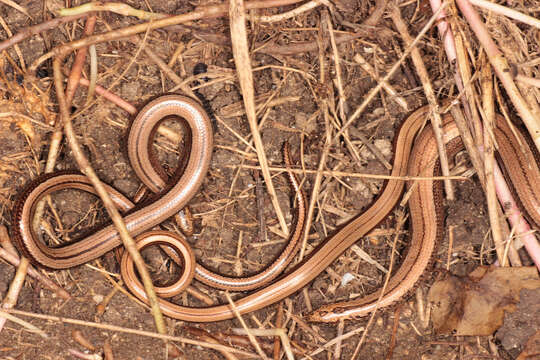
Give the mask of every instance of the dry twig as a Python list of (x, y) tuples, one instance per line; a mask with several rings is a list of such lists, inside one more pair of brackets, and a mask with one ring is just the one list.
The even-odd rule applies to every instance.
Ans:
[[(173, 336), (135, 329), (127, 328), (108, 324), (92, 322), (43, 314), (40, 314), (12, 309), (9, 309), (5, 314), (9, 316), (13, 314), (25, 316), (57, 322), (96, 328), (109, 331), (132, 334), (165, 340), (209, 348), (217, 350), (222, 350), (245, 356), (248, 358), (257, 358), (257, 355), (246, 351), (236, 349), (232, 347), (195, 340), (183, 337)], [(4, 315), (1, 311), (0, 314)]]
[(230, 28), (233, 53), (247, 117), (260, 165), (262, 174), (279, 222), (283, 232), (288, 234), (288, 228), (282, 211), (279, 205), (278, 200), (268, 167), (268, 163), (261, 135), (259, 131), (255, 107), (254, 97), (253, 78), (247, 40), (246, 22), (246, 18), (244, 2), (240, 0), (231, 0), (229, 12), (230, 20)]
[[(439, 110), (439, 106), (426, 68), (422, 59), (422, 55), (417, 47), (411, 48), (411, 56), (418, 75), (423, 85), (424, 91), (430, 105), (430, 114), (431, 122), (438, 148), (442, 174), (445, 176), (449, 176), (449, 171), (448, 158), (446, 152), (445, 144), (443, 140), (442, 125), (442, 121)], [(390, 15), (394, 23), (406, 45), (410, 48), (413, 41), (401, 16), (399, 8), (396, 6), (391, 7)], [(454, 200), (454, 191), (450, 180), (444, 180), (446, 195), (449, 200)]]

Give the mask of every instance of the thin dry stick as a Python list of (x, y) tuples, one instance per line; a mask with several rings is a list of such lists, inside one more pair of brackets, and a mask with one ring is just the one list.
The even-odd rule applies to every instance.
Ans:
[(299, 6), (294, 9), (284, 13), (269, 16), (253, 14), (249, 15), (249, 21), (256, 21), (268, 23), (278, 22), (298, 16), (302, 13), (313, 9), (324, 4), (325, 6), (329, 7), (330, 5), (327, 0), (313, 0)]
[(132, 7), (127, 4), (115, 2), (106, 3), (97, 1), (87, 3), (71, 8), (64, 8), (57, 11), (60, 16), (69, 16), (92, 11), (98, 12), (99, 11), (107, 11), (126, 16), (133, 16), (145, 20), (153, 20), (165, 17), (170, 15), (144, 11)]
[(394, 312), (394, 321), (392, 329), (392, 333), (388, 351), (385, 358), (386, 360), (390, 360), (393, 358), (393, 354), (396, 343), (397, 331), (399, 327), (399, 322), (401, 311), (404, 303), (400, 303)]
[[(476, 146), (466, 122), (463, 114), (457, 106), (451, 106), (450, 111), (455, 121), (474, 168), (475, 168), (481, 184), (486, 192), (486, 183), (484, 165), (481, 154), (477, 151)], [(515, 203), (511, 197), (510, 193), (501, 189), (505, 188), (508, 189), (508, 188), (500, 171), (497, 171), (498, 167), (495, 163), (493, 165), (495, 186), (497, 191), (500, 203), (507, 206), (511, 203)], [(510, 257), (513, 265), (521, 264), (514, 248)], [(501, 211), (498, 207), (499, 217), (501, 217)], [(505, 223), (499, 224), (505, 229)]]
[[(19, 47), (18, 45), (14, 45), (14, 48), (17, 55), (19, 59), (22, 70), (25, 71), (26, 66), (22, 52)], [(9, 27), (0, 15), (0, 24), (4, 29), (8, 36), (8, 37), (12, 37), (12, 33)]]
[[(274, 167), (270, 166), (268, 170), (281, 173), (289, 171), (296, 174), (300, 174), (304, 175), (309, 174), (321, 174), (328, 177), (342, 177), (363, 178), (385, 180), (390, 179), (406, 181), (411, 181), (434, 180), (441, 181), (446, 179), (455, 180), (469, 180), (468, 177), (459, 175), (426, 177), (424, 176), (398, 176), (375, 174), (359, 173), (347, 172), (335, 170), (324, 170), (302, 169), (288, 169), (280, 167)], [(254, 169), (259, 170), (261, 166), (247, 165), (227, 165), (228, 168)]]
[(515, 80), (524, 84), (535, 87), (540, 88), (540, 79), (528, 77), (520, 74), (515, 74), (514, 77)]
[(109, 339), (105, 339), (103, 346), (104, 359), (107, 360), (114, 360), (114, 356), (111, 345)]
[(328, 155), (331, 148), (332, 141), (328, 117), (329, 117), (326, 101), (324, 99), (321, 103), (325, 124), (325, 141), (319, 162), (318, 168), (314, 182), (307, 214), (306, 221), (305, 230), (299, 256), (299, 260), (303, 259), (305, 252), (309, 235), (309, 230), (311, 226), (313, 219), (315, 208), (316, 207), (319, 193), (323, 175), (323, 169), (325, 168)]
[[(158, 332), (163, 334), (166, 330), (165, 325), (149, 273), (132, 238), (128, 232), (124, 222), (115, 206), (113, 204), (108, 194), (103, 187), (99, 179), (82, 153), (75, 137), (67, 110), (68, 105), (67, 101), (73, 96), (74, 90), (67, 94), (66, 100), (66, 104), (62, 104), (61, 96), (58, 97), (60, 105), (61, 117), (69, 120), (64, 120), (64, 128), (75, 157), (81, 169), (89, 178), (93, 183), (102, 200), (118, 230), (124, 245), (132, 257), (140, 273), (155, 321)], [(62, 88), (60, 66), (63, 56), (55, 59), (53, 64), (55, 73), (55, 85), (58, 92)], [(79, 74), (70, 79), (74, 87), (78, 86), (82, 65), (82, 61), (71, 71)], [(89, 20), (90, 25), (84, 30), (92, 33), (94, 21)], [(80, 55), (87, 48), (82, 48), (78, 55)], [(77, 60), (84, 60), (84, 57)]]
[(12, 254), (19, 260), (18, 257), (18, 252), (17, 250), (11, 241), (7, 228), (3, 225), (0, 225), (0, 244), (3, 249)]
[(337, 360), (341, 359), (342, 338), (342, 337), (344, 329), (344, 320), (340, 318), (337, 329), (337, 336), (338, 340), (335, 345), (334, 356), (333, 356), (335, 360)]
[[(190, 87), (185, 84), (184, 82), (157, 54), (146, 46), (142, 49), (148, 57), (181, 89), (185, 94), (197, 100), (199, 99), (193, 92)], [(139, 45), (141, 40), (138, 36), (134, 36), (134, 37), (130, 39), (133, 44)]]
[(500, 169), (495, 163), (494, 166), (494, 171), (495, 185), (499, 202), (504, 206), (506, 215), (512, 227), (511, 236), (515, 230), (517, 236), (521, 240), (531, 258), (540, 271), (540, 244), (527, 222), (522, 215), (519, 207), (513, 197), (508, 185), (503, 181), (497, 181), (497, 179), (502, 179), (504, 178)]
[(19, 43), (28, 38), (32, 36), (48, 30), (56, 28), (60, 25), (64, 23), (69, 22), (76, 20), (80, 18), (86, 17), (91, 13), (62, 17), (58, 17), (33, 26), (24, 28), (20, 30), (17, 34), (8, 38), (0, 43), (0, 52), (1, 52), (14, 45)]
[[(276, 319), (275, 328), (281, 328), (283, 325), (283, 319), (284, 315), (283, 310), (283, 304), (281, 301), (278, 306), (278, 309), (276, 313)], [(280, 339), (276, 337), (274, 341), (273, 356), (273, 360), (279, 360), (280, 358)]]
[[(329, 16), (327, 15), (320, 18), (326, 23), (327, 31), (329, 37), (332, 50), (335, 70), (336, 87), (339, 95), (338, 108), (340, 118), (345, 121), (346, 117), (345, 113), (346, 97), (343, 86), (341, 71), (341, 62), (334, 34), (334, 30)], [(367, 138), (361, 131), (357, 130), (356, 135), (360, 140), (387, 169), (391, 171), (391, 166), (382, 154), (380, 150), (367, 139)], [(355, 147), (349, 139), (348, 129), (344, 134), (345, 141), (356, 161), (359, 162), (360, 157), (357, 152)], [(326, 10), (323, 14), (327, 14)]]
[[(298, 258), (300, 262), (304, 257), (315, 210), (317, 204), (323, 175), (322, 172), (326, 165), (327, 158), (332, 144), (328, 105), (327, 99), (323, 98), (319, 103), (320, 111), (323, 115), (325, 127), (325, 143), (322, 150), (317, 171), (312, 190), (307, 215), (306, 217), (305, 230), (302, 241), (302, 245), (300, 250)], [(320, 78), (320, 83), (325, 83), (325, 64), (323, 54), (323, 50), (322, 46), (319, 50)], [(303, 295), (309, 310), (311, 307), (306, 288)]]
[[(374, 81), (379, 82), (381, 81), (379, 76), (376, 74), (375, 69), (367, 62), (368, 61), (357, 52), (354, 56), (354, 61), (360, 65), (360, 66)], [(397, 92), (388, 82), (384, 81), (382, 83), (383, 87), (387, 92), (390, 96), (390, 99), (394, 100), (396, 103), (402, 107), (404, 111), (408, 112), (409, 110), (406, 100), (401, 96)]]
[(522, 13), (513, 9), (485, 0), (469, 0), (470, 3), (476, 6), (481, 7), (494, 13), (501, 15), (506, 16), (513, 19), (535, 27), (540, 29), (540, 20)]
[(234, 58), (248, 120), (261, 169), (262, 174), (279, 222), (283, 232), (288, 234), (288, 228), (278, 200), (268, 167), (268, 160), (267, 160), (261, 136), (258, 127), (254, 98), (253, 77), (247, 37), (245, 8), (243, 0), (231, 0), (229, 12), (230, 16), (230, 27), (232, 46)]
[[(293, 55), (301, 53), (307, 53), (317, 51), (319, 50), (319, 44), (315, 41), (309, 41), (305, 42), (293, 43), (285, 45), (280, 45), (273, 43), (268, 42), (266, 43), (256, 43), (256, 52), (261, 53), (272, 55), (283, 55), (281, 56)], [(366, 31), (359, 31), (358, 33), (346, 34), (342, 34), (336, 37), (336, 43), (340, 44), (354, 40), (362, 37), (366, 35)], [(211, 42), (211, 39), (207, 40)]]
[(366, 18), (362, 24), (363, 25), (372, 27), (377, 25), (383, 16), (385, 12), (387, 3), (388, 3), (388, 0), (376, 0), (375, 3), (374, 9), (367, 19)]
[(24, 327), (29, 331), (34, 332), (41, 336), (43, 338), (48, 338), (48, 336), (45, 332), (33, 325), (10, 314), (10, 312), (14, 312), (14, 310), (12, 309), (5, 309), (5, 312), (4, 310), (0, 310), (0, 316), (20, 325)]
[(392, 169), (392, 165), (387, 161), (382, 153), (362, 132), (357, 129), (352, 128), (351, 131), (354, 135), (356, 137), (364, 144), (386, 169), (390, 170)]
[(492, 75), (491, 69), (486, 63), (481, 70), (482, 100), (483, 112), (485, 116), (484, 121), (484, 147), (484, 164), (486, 184), (485, 188), (492, 235), (499, 263), (504, 267), (506, 263), (506, 259), (504, 256), (504, 245), (498, 213), (498, 204), (494, 182), (493, 171), (493, 164), (495, 163), (493, 139), (492, 138), (495, 119), (495, 114)]
[(260, 175), (260, 171), (254, 170), (252, 175), (255, 180), (255, 192), (257, 213), (258, 231), (258, 242), (264, 242), (268, 241), (268, 237), (266, 225), (265, 208), (265, 199), (263, 186)]
[[(526, 61), (530, 56), (527, 52), (528, 49), (521, 35), (521, 30), (513, 23), (506, 19), (501, 19), (501, 21), (505, 27), (507, 27), (517, 46), (513, 46), (503, 42), (501, 44), (502, 51), (504, 52), (509, 60), (514, 63), (520, 63)], [(518, 81), (517, 86), (524, 96), (534, 116), (538, 119), (540, 119), (540, 107), (538, 100), (540, 93), (537, 89), (533, 89)], [(521, 233), (522, 237), (517, 241), (521, 240), (526, 246), (530, 256), (533, 258), (540, 259), (540, 248), (535, 236)], [(520, 70), (531, 77), (532, 71), (529, 67), (524, 67)], [(497, 92), (498, 102), (501, 103), (501, 110), (506, 106), (502, 104), (502, 100), (498, 90)], [(538, 246), (530, 246), (533, 241)], [(497, 189), (498, 179), (495, 179)], [(507, 114), (505, 110), (505, 116), (508, 120)], [(537, 252), (534, 254), (530, 254), (533, 252)], [(512, 261), (512, 257), (508, 258)], [(512, 251), (511, 246), (509, 251)], [(517, 242), (512, 242), (513, 244)]]
[[(95, 45), (89, 45), (88, 49), (90, 60), (90, 69), (89, 84), (87, 93), (86, 97), (85, 106), (89, 106), (92, 102), (95, 92), (97, 82), (98, 72), (98, 57), (96, 47)], [(90, 18), (91, 19), (94, 17)]]
[(132, 301), (138, 305), (145, 309), (150, 310), (149, 306), (147, 304), (140, 300), (132, 294), (123, 286), (123, 281), (120, 279), (117, 283), (108, 272), (104, 270), (99, 259), (95, 261), (99, 267), (95, 268), (87, 263), (86, 266), (93, 269), (97, 271), (106, 278), (113, 287), (122, 293)]
[(350, 250), (354, 252), (358, 257), (370, 264), (375, 266), (378, 269), (384, 273), (387, 273), (388, 271), (387, 269), (374, 259), (366, 252), (361, 248), (357, 245), (355, 244), (350, 247)]
[(233, 333), (240, 335), (245, 335), (249, 332), (254, 336), (264, 337), (279, 336), (282, 341), (286, 356), (290, 360), (294, 360), (294, 357), (292, 351), (291, 345), (288, 337), (286, 333), (286, 329), (281, 328), (267, 329), (248, 329), (246, 328), (242, 329), (233, 329)]
[[(256, 51), (268, 54), (277, 55), (293, 55), (299, 53), (305, 53), (317, 51), (319, 50), (320, 44), (316, 41), (307, 41), (283, 45), (279, 45), (272, 42), (261, 42), (255, 44)], [(353, 40), (362, 37), (369, 36), (373, 26), (376, 26), (382, 17), (388, 0), (377, 0), (376, 3), (375, 8), (369, 17), (361, 24), (354, 24), (354, 26), (358, 31), (354, 33), (346, 34), (342, 34), (336, 37), (336, 43), (339, 44)], [(203, 36), (207, 41), (217, 43), (221, 45), (224, 44), (222, 40), (216, 40), (214, 36), (210, 35)]]
[(280, 338), (283, 344), (284, 351), (286, 355), (288, 360), (294, 360), (294, 357), (292, 349), (290, 340), (286, 332), (286, 329), (280, 328), (279, 330), (278, 328)]
[[(456, 24), (455, 26), (456, 21), (450, 22), (450, 27), (447, 19), (447, 14), (446, 10), (442, 10), (439, 14), (437, 20), (437, 26), (440, 37), (441, 37), (448, 62), (453, 69), (455, 82), (460, 93), (463, 92), (465, 79), (471, 78), (469, 77), (464, 77), (462, 73), (460, 77), (460, 72), (462, 69), (462, 63), (460, 63), (460, 58), (457, 53), (457, 48), (456, 44), (459, 39), (459, 32), (456, 32), (456, 38), (454, 35)], [(470, 118), (469, 103), (467, 97), (460, 97), (466, 116)], [(431, 7), (434, 13), (438, 10), (441, 5), (441, 0), (430, 0)], [(451, 16), (451, 20), (459, 18), (455, 14), (455, 7), (452, 2), (450, 6), (450, 12), (455, 16)]]
[[(204, 7), (199, 7), (195, 11), (150, 22), (114, 30), (106, 33), (91, 36), (59, 46), (35, 60), (29, 68), (30, 73), (34, 73), (41, 64), (48, 59), (58, 56), (65, 56), (70, 52), (77, 49), (102, 42), (116, 40), (151, 30), (205, 18), (214, 18), (222, 16), (228, 13), (229, 8), (227, 4), (220, 4)], [(257, 0), (246, 3), (246, 9), (253, 9), (289, 5), (302, 1), (300, 0)]]
[[(188, 330), (191, 334), (196, 336), (204, 341), (211, 343), (219, 344), (223, 343), (219, 340), (215, 338), (206, 331), (198, 328), (190, 327)], [(226, 360), (238, 360), (238, 358), (233, 354), (227, 351), (220, 351), (220, 352)]]
[(336, 89), (337, 87), (339, 97), (338, 104), (339, 116), (343, 119), (345, 119), (345, 114), (346, 96), (344, 92), (343, 83), (342, 81), (340, 59), (339, 53), (335, 39), (333, 26), (331, 21), (330, 16), (327, 15), (329, 11), (324, 11), (325, 16), (320, 18), (325, 20), (325, 24), (321, 24), (321, 26), (326, 26), (331, 45), (335, 71)]
[[(308, 333), (313, 336), (314, 339), (318, 342), (326, 342), (326, 339), (323, 337), (299, 316), (286, 309), (287, 316), (291, 318), (299, 327)], [(292, 306), (292, 302), (288, 304)]]
[[(66, 90), (66, 96), (67, 106), (70, 107), (81, 77), (83, 65), (84, 65), (87, 52), (87, 48), (86, 47), (79, 50), (76, 56), (69, 75)], [(50, 173), (54, 171), (55, 166), (59, 151), (62, 138), (62, 129), (61, 125), (54, 123), (55, 129), (51, 137), (47, 159), (45, 167), (44, 173)], [(46, 201), (50, 201), (50, 197), (48, 196), (37, 204), (32, 224), (33, 229), (37, 232), (44, 212)], [(84, 33), (85, 37), (93, 33), (96, 21), (96, 16), (92, 15), (87, 20), (85, 26)], [(54, 119), (55, 123), (58, 119)]]
[[(101, 96), (108, 100), (130, 114), (134, 116), (137, 112), (137, 108), (117, 95), (106, 89), (96, 84), (96, 93)], [(176, 132), (170, 128), (162, 124), (158, 126), (157, 132), (161, 135), (172, 141), (177, 143), (181, 141), (181, 136)], [(90, 81), (82, 77), (80, 80), (80, 84), (84, 86), (88, 86)]]
[(126, 249), (136, 265), (147, 294), (158, 332), (162, 334), (166, 334), (166, 328), (150, 275), (133, 239), (128, 231), (121, 215), (97, 175), (84, 155), (76, 138), (71, 121), (64, 92), (61, 68), (61, 63), (64, 57), (58, 57), (53, 60), (54, 80), (62, 122), (63, 123), (67, 141), (73, 153), (75, 159), (80, 169), (89, 179), (96, 190), (113, 222)]
[[(445, 145), (443, 138), (442, 127), (442, 120), (439, 111), (439, 106), (427, 71), (418, 48), (414, 47), (411, 51), (411, 57), (415, 66), (418, 75), (423, 85), (425, 95), (430, 105), (431, 119), (432, 126), (438, 149), (442, 173), (445, 177), (449, 175), (449, 168)], [(391, 6), (390, 15), (405, 44), (409, 46), (413, 41), (401, 16), (398, 6)], [(450, 180), (444, 180), (447, 199), (454, 200), (454, 191)]]
[[(469, 155), (474, 168), (476, 169), (481, 184), (485, 187), (485, 175), (482, 157), (478, 151), (474, 151), (476, 147), (476, 144), (471, 133), (464, 116), (457, 104), (452, 104), (454, 105), (450, 107), (450, 111), (455, 122), (457, 126), (464, 145)], [(470, 152), (469, 149), (473, 149)]]
[[(112, 299), (115, 294), (119, 291), (119, 287), (114, 286), (112, 290), (110, 290), (110, 291), (96, 307), (96, 312), (98, 316), (102, 316), (105, 312), (109, 303)], [(121, 280), (120, 280), (118, 285), (122, 285), (123, 284)]]
[[(417, 308), (417, 312), (420, 324), (421, 324), (424, 329), (427, 327), (426, 320), (426, 309), (425, 305), (423, 292), (421, 287), (417, 287), (416, 291), (415, 292), (415, 296)], [(450, 234), (452, 230), (451, 225), (450, 227)], [(447, 270), (449, 270), (448, 268), (447, 266)]]
[(352, 123), (360, 116), (380, 90), (382, 89), (385, 82), (388, 82), (399, 68), (405, 59), (420, 40), (435, 22), (438, 15), (446, 6), (447, 2), (445, 1), (441, 7), (437, 10), (418, 34), (414, 40), (404, 52), (400, 59), (393, 65), (385, 76), (379, 81), (378, 85), (371, 90), (365, 97), (363, 102), (354, 112), (340, 130), (334, 137), (336, 141)]
[(8, 6), (12, 7), (17, 10), (24, 14), (28, 17), (33, 21), (33, 19), (26, 9), (26, 8), (18, 4), (12, 0), (0, 0), (3, 3)]
[[(450, 272), (450, 269), (452, 253), (454, 251), (453, 247), (454, 241), (454, 231), (455, 225), (450, 225), (448, 228), (448, 239), (449, 239), (448, 243), (447, 258), (446, 271)], [(422, 310), (422, 316), (420, 316), (420, 319), (423, 324), (424, 322), (424, 313)], [(418, 303), (420, 303), (419, 300)]]
[(312, 357), (326, 350), (331, 347), (339, 341), (341, 341), (353, 336), (365, 330), (365, 328), (363, 327), (359, 327), (347, 333), (333, 339), (327, 342), (326, 343), (310, 353), (305, 357), (300, 360), (305, 360), (312, 359)]
[[(241, 347), (251, 347), (251, 344), (247, 336), (243, 335), (239, 335), (228, 333), (218, 332), (214, 332), (210, 335), (207, 331), (197, 328), (190, 327), (186, 327), (185, 330), (189, 333), (193, 335), (198, 336), (203, 333), (209, 335), (218, 340), (224, 343)], [(262, 341), (260, 343), (263, 348), (268, 351), (272, 351), (272, 343), (269, 341)], [(299, 350), (295, 350), (295, 353), (301, 353), (306, 352), (295, 344)], [(233, 329), (233, 332), (240, 331), (245, 331), (242, 329)], [(279, 336), (278, 333), (274, 335)]]
[[(482, 142), (481, 129), (482, 128), (481, 121), (476, 104), (476, 99), (478, 98), (472, 77), (470, 61), (467, 55), (467, 50), (462, 37), (461, 33), (457, 32), (454, 39), (455, 39), (456, 60), (458, 67), (456, 77), (460, 79), (459, 82), (464, 84), (461, 91), (465, 90), (465, 96), (461, 97), (464, 111), (470, 125), (469, 125), (474, 135), (474, 140), (477, 145)], [(457, 28), (457, 25), (452, 22), (452, 29)], [(476, 146), (472, 148), (474, 152), (479, 152)]]
[(378, 304), (382, 299), (384, 295), (392, 273), (392, 269), (394, 264), (394, 260), (396, 251), (396, 247), (401, 229), (406, 220), (407, 216), (401, 214), (398, 219), (398, 223), (396, 227), (396, 236), (395, 234), (391, 252), (390, 263), (381, 292), (375, 308), (372, 313), (360, 340), (357, 345), (353, 354), (350, 360), (355, 360), (365, 340), (368, 331), (375, 317), (375, 315), (378, 309)]
[[(247, 325), (238, 310), (228, 291), (224, 293), (226, 294), (225, 295), (233, 312), (245, 330), (248, 337), (251, 343), (255, 348), (260, 357), (265, 360), (269, 360), (268, 358), (261, 348), (255, 337), (247, 326)], [(235, 0), (230, 0), (233, 1)]]
[(141, 330), (122, 327), (108, 324), (91, 322), (75, 319), (35, 313), (12, 309), (8, 310), (5, 313), (25, 316), (57, 322), (77, 325), (96, 328), (108, 331), (112, 331), (166, 340), (188, 344), (196, 346), (200, 346), (218, 350), (223, 350), (242, 355), (251, 358), (257, 358), (258, 355), (231, 347), (223, 345), (204, 342), (182, 337), (167, 335)]

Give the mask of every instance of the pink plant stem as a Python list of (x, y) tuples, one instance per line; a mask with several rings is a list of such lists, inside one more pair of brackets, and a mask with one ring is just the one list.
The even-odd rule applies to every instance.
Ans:
[[(437, 26), (439, 33), (443, 40), (443, 45), (449, 62), (454, 69), (454, 77), (459, 91), (462, 92), (464, 91), (464, 86), (459, 72), (457, 68), (457, 53), (453, 33), (447, 21), (445, 20), (447, 15), (445, 10), (443, 8), (437, 17)], [(436, 13), (442, 5), (441, 0), (430, 0), (430, 2), (433, 13)], [(463, 97), (461, 101), (466, 102), (466, 97)]]
[[(437, 15), (437, 27), (440, 35), (443, 39), (443, 43), (444, 47), (448, 60), (450, 64), (454, 64), (457, 56), (453, 34), (448, 23), (445, 19), (446, 19), (446, 12), (444, 9)], [(440, 0), (430, 0), (430, 2), (433, 13), (436, 13), (442, 4)]]
[[(117, 95), (98, 85), (96, 85), (95, 91), (99, 95), (105, 98), (121, 108), (130, 114), (133, 115), (137, 113), (137, 110), (135, 106), (121, 98), (121, 97)], [(87, 87), (89, 86), (89, 80), (83, 77), (78, 80), (80, 84)]]
[[(76, 56), (72, 69), (68, 78), (66, 89), (66, 100), (69, 106), (70, 105), (74, 96), (81, 77), (83, 65), (84, 65), (86, 56), (88, 51), (88, 47), (84, 47), (79, 50)], [(96, 21), (97, 20), (95, 15), (91, 15), (87, 20), (85, 25), (84, 34), (86, 36), (92, 35), (95, 27)]]
[(480, 43), (484, 48), (486, 52), (490, 56), (498, 56), (502, 55), (502, 54), (489, 34), (478, 13), (474, 9), (468, 0), (457, 0), (456, 2), (465, 17)]
[[(531, 232), (530, 227), (523, 217), (513, 198), (508, 186), (496, 162), (494, 168), (494, 180), (499, 201), (505, 210), (511, 225), (515, 228), (516, 232), (520, 238), (529, 254), (538, 268), (540, 269), (540, 246), (536, 238)], [(437, 25), (439, 33), (442, 37), (445, 50), (448, 60), (450, 64), (455, 64), (457, 56), (453, 34), (448, 24), (445, 20), (446, 14), (444, 8), (439, 14), (437, 18), (439, 21)], [(483, 44), (491, 44), (490, 48), (494, 54), (501, 54), (485, 30), (475, 30), (477, 36), (483, 35), (484, 37), (480, 39)], [(440, 0), (429, 0), (434, 13), (440, 8), (442, 4)], [(456, 71), (455, 76), (457, 85), (459, 90), (463, 91), (463, 84), (458, 72)], [(477, 14), (474, 22), (478, 27), (483, 28), (480, 19)], [(471, 20), (472, 16), (467, 19)]]
[(512, 196), (509, 188), (504, 178), (498, 165), (495, 162), (494, 167), (494, 179), (497, 196), (504, 210), (511, 225), (522, 242), (531, 258), (540, 271), (540, 245), (534, 234), (533, 234), (529, 225), (523, 217), (517, 205)]

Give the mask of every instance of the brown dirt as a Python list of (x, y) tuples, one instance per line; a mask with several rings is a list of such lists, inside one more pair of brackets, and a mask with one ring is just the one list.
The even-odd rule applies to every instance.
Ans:
[[(251, 186), (255, 183), (251, 170), (237, 170), (240, 163), (255, 165), (256, 155), (247, 149), (223, 124), (217, 123), (216, 144), (210, 171), (198, 195), (189, 203), (195, 216), (196, 232), (189, 240), (202, 263), (224, 274), (245, 275), (259, 270), (282, 250), (276, 246), (252, 246), (259, 241), (256, 196)], [(321, 116), (311, 117), (319, 108), (313, 93), (326, 96), (333, 90), (331, 79), (319, 84), (320, 63), (316, 52), (283, 58), (258, 53), (253, 56), (253, 65), (287, 65), (306, 72), (318, 80), (309, 86), (301, 74), (274, 69), (254, 72), (256, 93), (299, 97), (298, 101), (286, 103), (270, 109), (262, 135), (270, 163), (281, 167), (281, 146), (286, 139), (292, 146), (294, 159), (297, 163), (303, 146), (305, 168), (316, 169), (324, 140), (324, 122)], [(73, 299), (65, 303), (30, 279), (18, 299), (17, 309), (151, 331), (155, 328), (149, 312), (123, 293), (117, 292), (101, 317), (96, 311), (96, 304), (113, 290), (113, 285), (93, 264), (47, 274), (71, 293)], [(10, 322), (0, 334), (0, 358), (33, 359), (69, 359), (68, 349), (83, 349), (72, 339), (71, 332), (78, 329), (99, 349), (108, 338), (117, 359), (167, 359), (162, 341), (145, 337), (41, 320), (24, 318), (48, 333), (49, 339), (43, 339)], [(452, 359), (489, 353), (489, 338), (461, 338), (436, 336), (420, 324), (415, 300), (411, 298), (392, 308), (378, 311), (361, 352), (361, 358), (384, 359), (389, 349), (396, 311), (400, 311), (392, 359)], [(122, 140), (131, 117), (101, 98), (75, 119), (75, 130), (100, 178), (131, 197), (139, 185), (122, 148)], [(23, 187), (43, 166), (50, 134), (46, 128), (31, 124), (36, 137), (29, 139), (15, 121), (0, 121), (0, 221), (9, 227), (15, 197)], [(484, 196), (476, 180), (457, 184), (457, 201), (449, 206), (447, 225), (455, 226), (451, 271), (465, 274), (477, 265), (481, 255), (484, 263), (494, 261), (486, 214)], [(339, 182), (334, 178), (324, 178), (316, 221), (310, 229), (313, 247), (347, 219), (367, 208), (382, 186), (382, 181), (344, 177)], [(339, 46), (348, 108), (354, 110), (375, 83), (351, 59), (359, 51), (383, 74), (399, 58), (402, 45), (398, 37), (383, 36), (392, 30), (391, 22), (386, 19), (379, 23), (379, 34)], [(383, 274), (349, 250), (306, 288), (313, 307), (374, 291), (382, 285)], [(234, 72), (231, 48), (197, 40), (192, 33), (158, 31), (149, 33), (147, 45), (168, 63), (179, 44), (185, 46), (181, 65), (177, 62), (172, 68), (178, 75), (190, 74), (196, 62), (207, 62), (213, 72)], [(41, 95), (27, 83), (24, 89), (18, 85), (16, 71), (4, 60), (0, 88), (2, 103), (41, 122), (57, 110), (50, 76), (35, 83), (46, 95)], [(63, 191), (53, 197), (63, 228), (73, 231), (61, 234), (63, 239), (74, 238), (89, 228), (106, 221), (104, 211), (95, 197), (77, 191)], [(139, 107), (151, 98), (174, 86), (148, 58), (141, 54), (113, 91)], [(386, 97), (377, 98), (353, 128), (362, 131), (383, 149), (389, 149), (396, 130), (407, 114)], [(275, 37), (283, 44), (316, 39), (320, 11), (312, 11), (293, 20), (250, 28), (253, 43)], [(107, 87), (122, 73), (138, 49), (130, 43), (116, 41), (98, 45), (100, 85)], [(352, 141), (362, 154), (361, 165), (355, 162), (343, 143), (333, 147), (326, 168), (340, 171), (385, 174), (386, 170), (352, 134)], [(425, 61), (442, 97), (449, 93), (452, 77), (434, 30), (422, 46)], [(286, 324), (292, 340), (308, 352), (337, 336), (337, 325), (310, 325), (311, 332), (291, 321)], [(69, 24), (19, 44), (27, 65), (53, 46), (67, 41), (73, 30)], [(380, 226), (389, 235), (365, 237), (357, 243), (384, 267), (388, 267), (395, 224), (392, 216)], [(242, 102), (237, 83), (222, 81), (201, 89), (217, 115), (227, 105)], [(423, 93), (416, 83), (411, 83), (404, 72), (398, 72), (391, 82), (413, 109), (425, 104)], [(360, 1), (339, 1), (339, 9), (347, 22), (360, 23), (372, 10), (372, 4)], [(282, 174), (274, 178), (281, 206), (290, 224), (292, 220), (291, 191)], [(251, 327), (273, 327), (277, 305), (244, 317)], [(113, 29), (132, 24), (137, 20), (103, 12), (99, 17), (96, 33), (106, 31), (105, 23)], [(2, 4), (0, 14), (15, 33), (29, 24), (28, 18)], [(178, 156), (175, 145), (162, 137), (157, 142), (161, 159), (173, 169)], [(218, 359), (222, 356), (216, 352), (193, 346), (181, 346), (185, 359)], [(196, 22), (194, 28), (226, 35), (229, 27), (225, 18)], [(148, 261), (156, 277), (164, 281), (169, 277), (162, 255), (154, 251)], [(222, 117), (226, 124), (247, 139), (250, 129), (244, 116)], [(177, 6), (173, 0), (153, 3), (155, 12), (181, 13), (193, 10), (192, 5)], [(301, 317), (308, 309), (302, 293), (290, 297), (283, 306)], [(238, 320), (196, 325), (213, 333), (240, 327)], [(4, 294), (14, 274), (12, 266), (0, 263), (0, 293)], [(64, 147), (56, 169), (75, 169), (76, 165), (68, 148)], [(435, 268), (445, 268), (449, 243), (446, 238), (435, 256)], [(341, 351), (343, 360), (350, 358), (359, 339), (356, 335), (344, 341)], [(183, 328), (187, 323), (167, 319), (170, 334), (191, 337)], [(110, 253), (101, 262), (118, 282), (118, 266)], [(265, 195), (264, 212), (267, 224), (277, 229), (270, 200)], [(39, 20), (43, 15), (40, 2), (20, 1)], [(198, 284), (194, 285), (219, 302), (225, 301), (221, 293)], [(343, 334), (366, 325), (366, 320), (346, 322)], [(412, 34), (423, 26), (428, 17), (420, 15), (410, 25)], [(348, 272), (359, 275), (346, 286), (339, 286), (341, 276)], [(172, 301), (200, 306), (200, 302), (182, 294)], [(334, 79), (334, 66), (327, 53), (324, 58), (327, 75)], [(401, 8), (404, 18), (409, 20), (417, 7), (415, 3)], [(82, 110), (86, 94), (83, 88), (75, 99), (76, 110)], [(311, 191), (314, 175), (304, 177), (304, 189)], [(320, 359), (331, 358), (332, 347), (313, 358)], [(425, 295), (431, 279), (429, 275), (420, 287)], [(130, 2), (136, 8), (146, 9), (144, 1)], [(269, 230), (269, 240), (284, 240)], [(53, 217), (47, 216), (47, 220), (58, 231)], [(74, 30), (76, 39), (81, 29), (80, 25)], [(9, 55), (17, 60), (15, 52), (10, 48)], [(42, 106), (52, 113), (42, 113)]]

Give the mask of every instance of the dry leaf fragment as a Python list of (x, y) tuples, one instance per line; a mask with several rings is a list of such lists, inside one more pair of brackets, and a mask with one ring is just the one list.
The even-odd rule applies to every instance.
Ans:
[(490, 335), (502, 325), (505, 311), (513, 312), (520, 298), (520, 290), (525, 289), (535, 289), (540, 288), (540, 280), (535, 267), (498, 268), (481, 266), (477, 268), (465, 278), (449, 275), (444, 279), (436, 282), (429, 291), (428, 299), (433, 309), (432, 316), (435, 332), (440, 333), (448, 333), (455, 331), (456, 335)]

